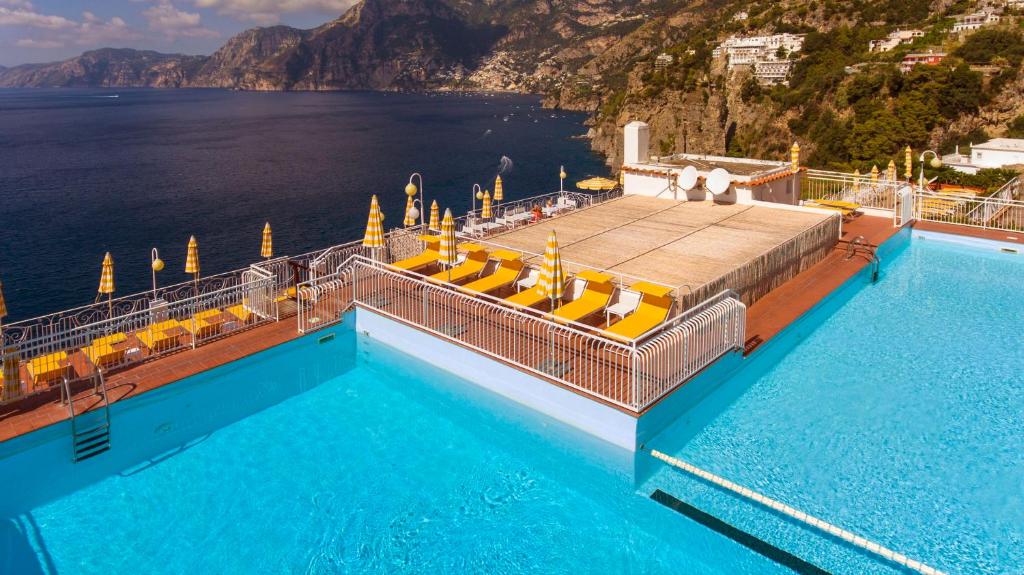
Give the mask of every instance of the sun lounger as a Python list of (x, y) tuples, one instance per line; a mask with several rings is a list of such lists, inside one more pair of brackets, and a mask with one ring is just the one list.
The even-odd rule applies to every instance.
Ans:
[(804, 201), (804, 206), (837, 212), (841, 214), (843, 218), (847, 218), (853, 215), (855, 211), (848, 208), (844, 208), (842, 207), (825, 205), (812, 200)]
[(575, 277), (586, 281), (586, 285), (579, 297), (555, 310), (551, 315), (556, 320), (562, 320), (578, 322), (583, 320), (594, 314), (602, 311), (608, 304), (614, 290), (613, 279), (610, 275), (590, 270), (584, 270)]
[(497, 250), (490, 255), (491, 260), (498, 260), (498, 266), (493, 273), (464, 285), (461, 289), (465, 291), (482, 293), (486, 294), (504, 287), (510, 286), (517, 281), (521, 274), (524, 266), (519, 253), (507, 250)]
[(69, 376), (71, 369), (68, 359), (67, 353), (63, 351), (53, 353), (32, 359), (29, 363), (28, 370), (34, 384), (47, 383), (56, 383), (65, 377)]
[(440, 236), (432, 235), (422, 235), (418, 238), (425, 243), (425, 248), (421, 253), (415, 256), (398, 261), (392, 264), (395, 267), (409, 271), (416, 271), (435, 263), (440, 259)]
[(479, 275), (486, 265), (488, 261), (488, 254), (485, 248), (476, 244), (467, 243), (459, 246), (460, 249), (464, 249), (468, 252), (463, 262), (451, 268), (432, 275), (427, 278), (438, 282), (446, 282), (456, 284), (472, 279)]
[(626, 341), (631, 341), (636, 339), (660, 325), (667, 319), (673, 305), (673, 300), (671, 296), (672, 288), (647, 282), (638, 282), (630, 287), (630, 290), (641, 293), (641, 299), (635, 310), (624, 318), (606, 329), (605, 333), (615, 339)]
[(220, 324), (216, 319), (222, 315), (222, 311), (218, 309), (211, 309), (195, 314), (190, 318), (181, 322), (180, 325), (194, 337), (207, 337), (218, 331)]
[(526, 276), (515, 283), (517, 291), (519, 292), (535, 287), (539, 279), (540, 270), (536, 268), (530, 268)]
[(93, 340), (89, 346), (81, 348), (81, 351), (89, 358), (93, 365), (100, 367), (107, 367), (118, 364), (123, 362), (126, 352), (126, 347), (115, 347), (127, 340), (127, 336), (123, 333), (116, 333)]
[(171, 319), (153, 324), (149, 327), (134, 334), (150, 351), (158, 353), (177, 346), (179, 331), (182, 327), (179, 321)]
[(839, 208), (855, 211), (861, 209), (861, 204), (850, 202), (834, 200), (829, 200), (820, 199), (811, 201), (817, 204), (824, 206)]
[(226, 309), (225, 311), (236, 318), (243, 325), (248, 323), (253, 316), (253, 314), (251, 310), (243, 304), (239, 304)]

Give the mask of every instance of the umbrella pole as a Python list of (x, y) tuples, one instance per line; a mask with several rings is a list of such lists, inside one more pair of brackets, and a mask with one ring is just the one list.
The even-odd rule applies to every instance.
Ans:
[(112, 319), (113, 318), (112, 307), (112, 293), (108, 293), (108, 318)]

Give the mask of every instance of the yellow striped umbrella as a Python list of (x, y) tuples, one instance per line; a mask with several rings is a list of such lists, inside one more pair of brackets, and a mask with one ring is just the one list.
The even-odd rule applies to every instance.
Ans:
[(800, 147), (798, 143), (794, 142), (791, 148), (791, 172), (795, 173), (799, 172), (800, 166), (799, 167), (800, 157)]
[(853, 191), (855, 195), (859, 194), (860, 188), (860, 183), (861, 175), (858, 169), (855, 169), (853, 173)]
[(112, 295), (115, 290), (114, 275), (114, 263), (111, 253), (107, 252), (102, 262), (101, 275), (98, 291), (101, 297), (104, 294), (108, 296), (108, 313), (112, 313)]
[(498, 175), (495, 180), (495, 191), (493, 195), (493, 200), (496, 202), (500, 202), (504, 200), (503, 191), (503, 183), (502, 179), (500, 175)]
[(196, 293), (198, 296), (198, 279), (200, 271), (198, 244), (195, 235), (191, 236), (188, 244), (185, 271), (185, 273), (193, 275)]
[(491, 202), (491, 197), (489, 191), (484, 192), (481, 214), (481, 218), (488, 219), (492, 217)]
[(897, 170), (896, 165), (894, 160), (890, 160), (890, 161), (887, 167), (887, 172), (886, 176), (889, 181), (895, 181), (897, 176)]
[(261, 251), (260, 253), (261, 257), (269, 259), (272, 258), (273, 253), (272, 240), (272, 233), (270, 224), (267, 221), (263, 230), (262, 238)]
[(562, 267), (556, 234), (553, 230), (548, 237), (543, 262), (536, 286), (539, 293), (551, 299), (553, 309), (555, 301), (562, 299), (565, 280), (564, 271)]
[(430, 218), (429, 222), (428, 229), (432, 231), (440, 231), (440, 216), (439, 207), (435, 199), (431, 204)]
[(873, 165), (872, 169), (870, 173), (871, 180), (872, 186), (876, 185), (878, 181), (879, 177), (879, 170), (877, 165)]
[(8, 315), (8, 311), (6, 306), (5, 299), (3, 293), (2, 282), (0, 282), (0, 320)]
[(376, 195), (372, 195), (370, 210), (366, 230), (362, 244), (365, 247), (377, 249), (384, 247), (383, 218)]
[(412, 226), (416, 224), (416, 220), (411, 215), (414, 207), (413, 196), (407, 196), (407, 204), (405, 209), (405, 213), (403, 221), (403, 225), (406, 227)]
[(905, 149), (905, 167), (904, 174), (905, 178), (909, 181), (912, 177), (912, 148), (908, 145)]
[(446, 209), (441, 225), (440, 243), (439, 252), (439, 262), (448, 266), (453, 266), (457, 260), (457, 249), (455, 229), (455, 223), (450, 209)]

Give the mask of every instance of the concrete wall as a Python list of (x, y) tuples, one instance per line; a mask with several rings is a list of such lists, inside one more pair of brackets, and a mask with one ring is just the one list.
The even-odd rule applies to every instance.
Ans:
[(457, 376), (631, 452), (636, 450), (637, 420), (630, 415), (530, 375), (486, 356), (384, 316), (364, 309), (358, 309), (356, 313), (356, 330), (361, 336), (370, 337), (427, 363), (443, 369)]

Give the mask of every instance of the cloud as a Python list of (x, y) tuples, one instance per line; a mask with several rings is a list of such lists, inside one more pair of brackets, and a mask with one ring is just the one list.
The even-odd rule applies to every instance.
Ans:
[(39, 49), (48, 49), (61, 48), (65, 46), (63, 42), (55, 40), (38, 40), (30, 38), (23, 38), (16, 40), (15, 45), (22, 48)]
[(69, 29), (75, 27), (75, 22), (62, 16), (41, 14), (29, 9), (16, 7), (10, 8), (4, 6), (0, 6), (0, 26), (20, 26), (52, 30)]
[[(0, 0), (0, 12), (0, 27), (15, 27), (32, 29), (37, 37), (20, 38), (14, 45), (25, 48), (54, 48), (70, 44), (89, 46), (139, 39), (140, 35), (129, 27), (123, 19), (115, 16), (105, 21), (90, 12), (83, 12), (80, 22), (63, 16), (46, 14), (35, 11), (31, 4), (23, 0)], [(16, 5), (21, 7), (10, 8), (6, 6)]]
[(184, 37), (216, 37), (220, 34), (213, 30), (201, 26), (201, 14), (179, 10), (167, 1), (162, 1), (148, 8), (142, 12), (148, 23), (149, 29), (162, 33), (169, 38)]
[(215, 9), (219, 14), (262, 24), (270, 24), (278, 22), (281, 14), (288, 13), (313, 11), (330, 13), (339, 15), (355, 4), (356, 0), (192, 0), (197, 7)]

